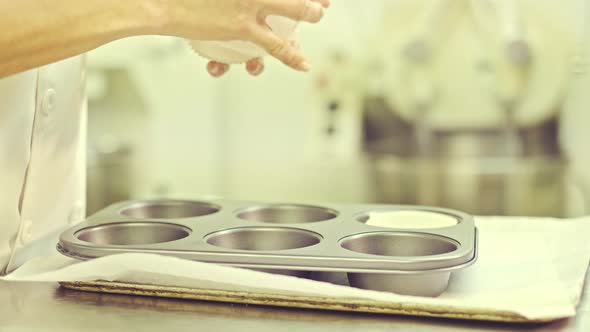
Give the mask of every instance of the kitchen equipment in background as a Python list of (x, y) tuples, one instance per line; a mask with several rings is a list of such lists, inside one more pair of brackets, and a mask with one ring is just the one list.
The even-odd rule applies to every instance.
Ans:
[[(87, 154), (87, 213), (91, 214), (105, 207), (118, 201), (131, 199), (132, 193), (132, 189), (135, 185), (133, 180), (132, 171), (133, 150), (131, 146), (115, 141), (111, 139), (103, 139), (102, 144), (96, 144), (88, 147)], [(111, 142), (104, 142), (108, 140)]]
[[(146, 111), (141, 93), (131, 79), (127, 70), (109, 67), (101, 70), (88, 70), (89, 103), (88, 126), (87, 161), (87, 213), (92, 213), (115, 202), (131, 198), (140, 182), (135, 181), (138, 173), (137, 167), (141, 152), (147, 150), (142, 145), (147, 143), (148, 122), (150, 118)], [(142, 170), (149, 169), (144, 164)]]
[(396, 116), (382, 99), (375, 98), (366, 102), (365, 125), (365, 149), (373, 161), (373, 182), (376, 187), (379, 202), (387, 203), (433, 205), (459, 209), (474, 214), (484, 215), (567, 216), (566, 196), (567, 164), (561, 154), (557, 139), (557, 117), (536, 127), (519, 129), (518, 138), (523, 150), (517, 158), (505, 152), (505, 131), (501, 128), (494, 130), (451, 131), (439, 130), (431, 133), (434, 154), (429, 158), (422, 158), (415, 147), (417, 143), (413, 138), (411, 124)]
[(452, 26), (454, 22), (452, 19), (457, 2), (437, 1), (426, 8), (421, 18), (421, 22), (414, 29), (418, 31), (410, 32), (411, 39), (403, 47), (401, 53), (401, 69), (399, 73), (403, 78), (406, 88), (405, 92), (408, 96), (408, 106), (414, 115), (415, 130), (413, 131), (417, 153), (423, 158), (428, 158), (434, 151), (430, 140), (431, 130), (429, 119), (430, 112), (436, 104), (440, 88), (434, 72), (436, 59), (445, 41), (445, 34)]
[[(90, 259), (118, 253), (145, 252), (232, 266), (284, 273), (303, 271), (314, 271), (348, 273), (350, 286), (420, 296), (438, 296), (447, 288), (451, 273), (473, 264), (477, 258), (477, 237), (473, 218), (465, 213), (446, 209), (414, 206), (362, 205), (328, 205), (316, 206), (293, 204), (272, 204), (223, 200), (203, 201), (153, 200), (117, 203), (99, 212), (61, 234), (58, 248), (63, 254), (80, 259)], [(432, 222), (439, 215), (445, 222), (449, 218), (454, 219), (454, 223), (441, 226)], [(379, 226), (372, 225), (371, 218), (379, 218)]]
[[(541, 7), (536, 1), (518, 0), (520, 19), (517, 14), (501, 18), (485, 5), (489, 1), (472, 1), (475, 5), (471, 6), (469, 1), (443, 1), (452, 8), (446, 14), (453, 24), (445, 25), (432, 38), (438, 39), (436, 51), (430, 53), (428, 72), (429, 85), (435, 88), (436, 102), (429, 105), (428, 120), (429, 128), (450, 130), (499, 128), (506, 125), (506, 100), (513, 101), (515, 127), (529, 127), (537, 125), (556, 115), (571, 76), (572, 63), (571, 58), (575, 48), (575, 28), (567, 5), (559, 2), (544, 2)], [(424, 21), (418, 20), (434, 1), (392, 1), (387, 8), (388, 17), (384, 20), (383, 35), (389, 37), (382, 45), (376, 60), (383, 64), (383, 90), (381, 94), (400, 117), (409, 122), (415, 122), (417, 118), (415, 103), (417, 89), (414, 84), (408, 84), (407, 65), (407, 48), (421, 39), (409, 32), (423, 30)], [(512, 30), (522, 31), (506, 36), (507, 26), (521, 26)], [(561, 43), (555, 48), (556, 39)]]
[[(395, 18), (403, 10), (407, 20), (386, 20), (385, 30), (392, 33), (391, 42), (384, 46), (382, 62), (386, 68), (383, 72), (384, 87), (381, 93), (365, 97), (364, 107), (365, 150), (373, 161), (373, 177), (379, 201), (384, 203), (433, 205), (453, 208), (481, 215), (513, 215), (566, 217), (573, 215), (567, 204), (571, 190), (568, 180), (569, 166), (558, 143), (560, 115), (571, 67), (569, 55), (573, 47), (573, 27), (562, 3), (547, 3), (536, 8), (536, 3), (526, 0), (514, 2), (488, 1), (440, 1), (454, 7), (446, 12), (453, 18), (452, 32), (435, 36), (439, 46), (436, 53), (429, 52), (428, 66), (422, 65), (424, 82), (417, 84), (415, 79), (408, 81), (407, 66), (408, 56), (407, 45), (415, 45), (419, 38), (395, 34), (404, 26), (408, 30), (419, 30), (431, 20), (406, 21), (414, 17), (421, 17), (437, 6), (426, 0), (411, 4), (402, 2), (392, 3), (388, 12)], [(422, 99), (428, 102), (417, 103), (417, 96), (432, 96)], [(556, 39), (560, 39), (560, 48), (553, 47)]]
[(580, 184), (568, 181), (569, 165), (558, 144), (558, 116), (533, 128), (517, 128), (512, 136), (518, 140), (519, 154), (507, 148), (506, 130), (502, 128), (483, 130), (432, 130), (429, 135), (432, 153), (426, 157), (421, 153), (413, 133), (413, 125), (396, 116), (380, 98), (366, 100), (365, 127), (365, 150), (373, 162), (373, 182), (377, 191), (377, 202), (403, 204), (421, 204), (441, 206), (457, 209), (480, 215), (544, 216), (564, 217), (583, 214), (589, 211), (572, 212), (568, 207), (568, 202), (571, 198), (570, 191)]

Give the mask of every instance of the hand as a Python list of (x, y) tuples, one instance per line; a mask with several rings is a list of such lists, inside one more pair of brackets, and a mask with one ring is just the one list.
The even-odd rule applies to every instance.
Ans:
[[(284, 16), (299, 21), (304, 21), (314, 23), (322, 19), (325, 10), (330, 4), (330, 0), (187, 0), (177, 0), (175, 1), (161, 1), (166, 8), (164, 12), (166, 17), (163, 29), (165, 33), (193, 40), (243, 40), (252, 42), (262, 47), (271, 55), (292, 68), (302, 71), (308, 71), (310, 67), (309, 63), (300, 51), (273, 33), (266, 24), (266, 17), (270, 15)], [(252, 68), (257, 67), (251, 63)]]
[[(222, 63), (215, 61), (210, 61), (207, 65), (207, 70), (211, 76), (216, 77), (220, 77), (230, 70), (230, 65)], [(248, 73), (253, 76), (257, 76), (261, 74), (264, 70), (264, 62), (262, 58), (256, 58), (251, 60), (246, 63), (245, 67)], [(288, 42), (291, 46), (299, 50), (299, 43), (294, 40)]]
[[(227, 64), (214, 61), (210, 61), (207, 65), (207, 70), (211, 76), (216, 77), (220, 77), (224, 75), (229, 69), (231, 67)], [(253, 76), (258, 76), (263, 72), (264, 68), (264, 63), (262, 58), (256, 58), (251, 60), (246, 63), (245, 67), (249, 74)]]

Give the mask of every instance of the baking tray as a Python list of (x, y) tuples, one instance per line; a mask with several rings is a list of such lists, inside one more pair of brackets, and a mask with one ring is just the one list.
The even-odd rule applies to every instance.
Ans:
[[(293, 204), (271, 204), (225, 200), (204, 201), (174, 200), (123, 201), (101, 210), (83, 222), (65, 231), (60, 237), (58, 249), (62, 254), (80, 259), (90, 259), (113, 254), (135, 252), (159, 254), (200, 261), (304, 277), (309, 277), (311, 271), (333, 273), (346, 272), (350, 286), (367, 289), (393, 292), (406, 295), (438, 296), (447, 288), (451, 273), (475, 263), (477, 256), (477, 233), (472, 216), (461, 212), (442, 208), (417, 206), (330, 204), (313, 205)], [(396, 219), (407, 219), (407, 213), (414, 213), (413, 220), (418, 225), (420, 216), (427, 217), (435, 215), (456, 219), (454, 225), (436, 228), (414, 228), (405, 221), (403, 227), (396, 227)], [(371, 217), (377, 214), (390, 216), (391, 224), (386, 227), (371, 225)]]

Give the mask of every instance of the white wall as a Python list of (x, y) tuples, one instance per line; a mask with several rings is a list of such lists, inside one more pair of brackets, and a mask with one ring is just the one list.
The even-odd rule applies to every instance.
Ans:
[[(127, 86), (118, 86), (119, 91), (90, 101), (92, 114), (90, 125), (95, 140), (100, 134), (111, 133), (134, 144), (135, 161), (133, 165), (134, 187), (133, 195), (139, 197), (158, 195), (189, 196), (209, 194), (219, 192), (219, 163), (220, 149), (218, 121), (220, 115), (219, 94), (222, 82), (210, 79), (203, 69), (204, 63), (189, 50), (183, 41), (167, 38), (143, 37), (130, 40), (123, 40), (100, 49), (89, 56), (90, 76), (101, 75), (112, 81), (113, 72), (127, 81)], [(108, 104), (101, 99), (112, 100)], [(140, 95), (135, 98), (134, 92)]]

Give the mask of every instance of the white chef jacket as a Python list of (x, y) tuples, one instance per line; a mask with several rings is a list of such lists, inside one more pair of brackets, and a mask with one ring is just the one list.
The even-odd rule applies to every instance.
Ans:
[(32, 255), (55, 253), (55, 239), (45, 240), (48, 236), (71, 224), (83, 219), (85, 212), (85, 169), (86, 111), (84, 57), (76, 57), (60, 62), (11, 76), (0, 80), (0, 274), (13, 270)]

